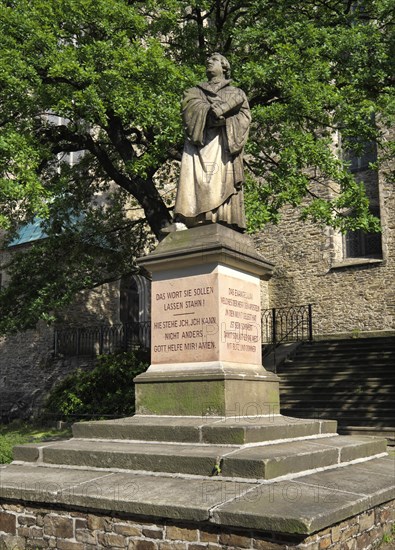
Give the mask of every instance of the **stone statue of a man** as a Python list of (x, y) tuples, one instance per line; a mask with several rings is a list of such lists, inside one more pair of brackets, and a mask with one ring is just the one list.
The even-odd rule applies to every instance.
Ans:
[(244, 181), (243, 158), (243, 149), (247, 140), (251, 117), (247, 98), (243, 91), (230, 85), (230, 64), (220, 53), (215, 53), (207, 59), (207, 81), (185, 91), (182, 103), (182, 115), (186, 137), (181, 164), (181, 170), (175, 208), (175, 219), (190, 228), (203, 223), (222, 223), (241, 231), (246, 228), (242, 185)]

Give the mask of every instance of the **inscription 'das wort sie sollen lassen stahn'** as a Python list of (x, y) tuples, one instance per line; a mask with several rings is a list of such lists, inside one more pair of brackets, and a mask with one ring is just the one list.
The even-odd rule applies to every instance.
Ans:
[[(166, 311), (181, 310), (190, 308), (203, 307), (206, 305), (204, 298), (186, 300), (189, 298), (200, 296), (207, 296), (214, 293), (214, 288), (210, 285), (205, 287), (200, 287), (189, 289), (156, 293), (156, 301), (165, 301), (163, 304), (163, 310)], [(174, 300), (172, 301), (166, 302), (166, 300)]]
[[(199, 296), (213, 294), (215, 289), (211, 286), (207, 286), (205, 287), (201, 287), (189, 289), (180, 290), (176, 291), (169, 291), (160, 293), (156, 293), (156, 300), (177, 299), (183, 298), (194, 296)], [(227, 293), (232, 296), (240, 297), (246, 299), (252, 299), (253, 297), (251, 292), (237, 290), (239, 289), (229, 288)]]
[(183, 297), (185, 298), (193, 296), (200, 296), (212, 294), (214, 293), (214, 289), (211, 285), (206, 287), (199, 287), (197, 288), (174, 291), (169, 291), (160, 293), (156, 293), (156, 300), (164, 300), (179, 299)]

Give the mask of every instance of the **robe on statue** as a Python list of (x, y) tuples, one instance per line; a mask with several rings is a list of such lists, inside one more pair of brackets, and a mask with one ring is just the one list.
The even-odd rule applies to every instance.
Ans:
[[(203, 83), (186, 91), (182, 103), (182, 113), (186, 137), (181, 164), (181, 170), (174, 214), (189, 227), (202, 222), (222, 222), (242, 230), (246, 228), (242, 185), (244, 181), (243, 158), (243, 149), (248, 137), (248, 133), (251, 117), (247, 98), (243, 91), (229, 85), (230, 80), (222, 80), (216, 83)], [(210, 112), (210, 108), (215, 102), (216, 112), (220, 119)]]

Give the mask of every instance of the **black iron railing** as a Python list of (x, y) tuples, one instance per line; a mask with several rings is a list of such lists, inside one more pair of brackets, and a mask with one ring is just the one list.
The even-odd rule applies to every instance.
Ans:
[[(151, 336), (151, 323), (147, 321), (112, 325), (102, 325), (87, 327), (72, 327), (55, 330), (54, 339), (54, 349), (55, 355), (74, 356), (93, 356), (121, 351), (129, 351), (141, 348), (150, 348)], [(262, 342), (266, 349), (276, 347), (281, 343), (290, 342), (313, 341), (312, 304), (297, 306), (267, 309), (262, 312)]]
[(113, 325), (102, 325), (86, 327), (71, 327), (55, 330), (54, 335), (54, 351), (55, 355), (72, 356), (94, 356), (112, 353), (119, 351), (131, 351), (137, 349), (150, 347), (150, 342), (151, 322), (135, 322)]
[(313, 337), (312, 304), (287, 307), (266, 309), (262, 313), (262, 343), (277, 346), (282, 343), (291, 342), (312, 341)]

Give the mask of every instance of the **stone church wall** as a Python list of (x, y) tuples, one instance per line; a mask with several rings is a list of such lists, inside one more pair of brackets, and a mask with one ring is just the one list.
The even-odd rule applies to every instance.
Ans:
[(267, 259), (276, 265), (274, 274), (269, 284), (270, 290), (270, 307), (288, 307), (292, 305), (313, 304), (314, 334), (319, 335), (329, 335), (343, 333), (357, 335), (361, 332), (395, 331), (395, 191), (393, 183), (380, 181), (380, 211), (382, 226), (382, 259), (349, 258), (345, 260), (341, 257), (342, 236), (332, 229), (300, 221), (298, 210), (290, 208), (283, 209), (281, 222), (276, 226), (270, 225), (255, 237), (257, 248)]
[(57, 315), (58, 325), (64, 325), (69, 326), (76, 325), (81, 326), (96, 325), (101, 323), (110, 324), (116, 324), (120, 322), (120, 280), (115, 282), (107, 283), (96, 288), (80, 292), (76, 297), (73, 303)]
[[(49, 327), (41, 321), (36, 328), (4, 337), (0, 337), (0, 419), (7, 421), (16, 418), (28, 418), (39, 410), (49, 390), (71, 372), (78, 368), (90, 368), (93, 364), (94, 359), (89, 357), (54, 357), (54, 326)], [(76, 326), (87, 327), (101, 324), (119, 324), (119, 282), (115, 282), (81, 294), (76, 298), (75, 303), (62, 313), (56, 326)]]
[(36, 330), (30, 330), (0, 339), (0, 421), (10, 421), (17, 418), (28, 419), (40, 409), (47, 394), (54, 385), (77, 368), (89, 368), (94, 362), (89, 358), (53, 358), (53, 350), (54, 330), (40, 323)]

